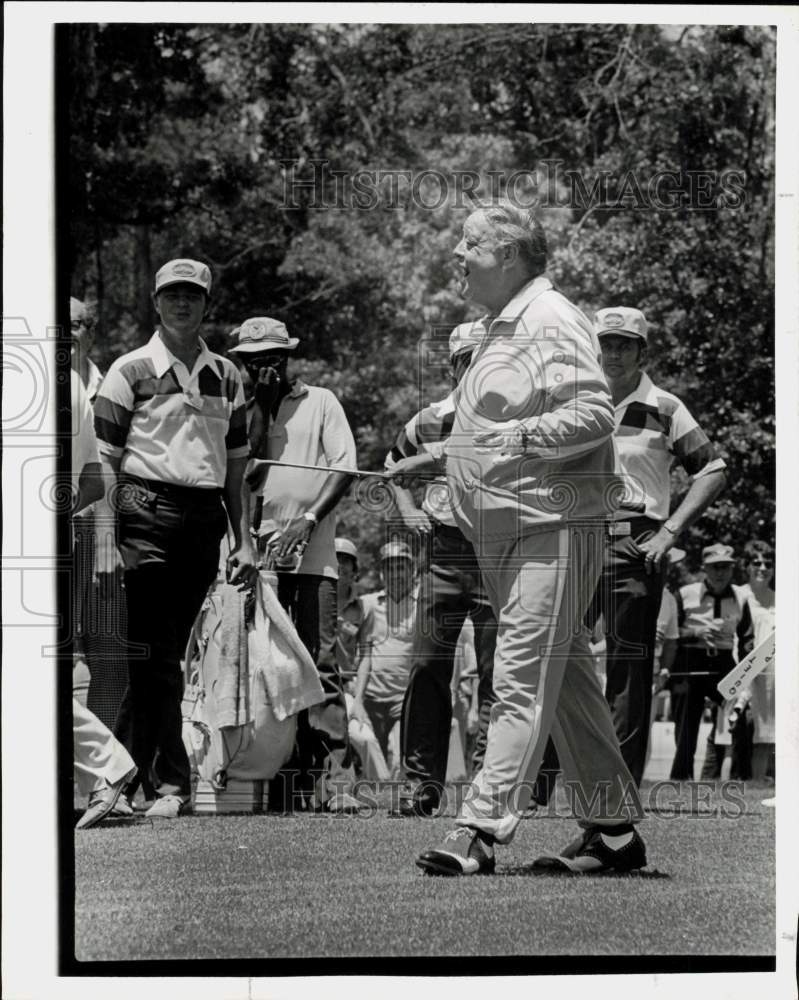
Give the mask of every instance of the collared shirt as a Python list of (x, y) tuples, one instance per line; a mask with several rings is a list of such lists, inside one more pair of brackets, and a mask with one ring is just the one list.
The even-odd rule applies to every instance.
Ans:
[(179, 485), (204, 488), (222, 488), (225, 484), (227, 460), (247, 456), (249, 452), (243, 390), (240, 374), (232, 362), (209, 351), (203, 340), (199, 340), (200, 352), (190, 373), (183, 362), (172, 354), (157, 331), (147, 344), (117, 359), (108, 371), (95, 401), (95, 426), (101, 455), (120, 459), (119, 471), (129, 475)]
[[(295, 378), (289, 393), (281, 400), (275, 417), (269, 421), (266, 446), (267, 460), (288, 462), (327, 468), (334, 466), (357, 469), (354, 439), (342, 406), (333, 393), (325, 388), (307, 385)], [(265, 478), (255, 492), (264, 498), (258, 534), (263, 537), (282, 530), (294, 519), (304, 514), (315, 500), (329, 477), (325, 472), (267, 465)], [(335, 549), (335, 512), (330, 512), (314, 529), (301, 561), (294, 571), (337, 579), (338, 573)], [(250, 471), (257, 470), (258, 459), (252, 459)]]
[[(737, 651), (737, 659), (741, 658), (752, 649), (752, 619), (744, 588), (732, 584), (720, 594), (712, 594), (703, 580), (680, 587), (677, 596), (679, 627), (699, 630), (714, 620), (721, 620), (721, 636), (715, 642), (716, 650)], [(702, 640), (692, 635), (681, 639), (681, 644), (688, 647), (705, 648)]]
[[(423, 451), (440, 458), (443, 454), (446, 440), (451, 432), (455, 414), (455, 393), (451, 394), (444, 399), (431, 404), (423, 409), (408, 421), (398, 435), (394, 445), (385, 460), (384, 467), (389, 471), (402, 459), (414, 456)], [(440, 522), (453, 527), (457, 526), (452, 511), (446, 476), (442, 474), (427, 484), (422, 506), (426, 513)]]
[(385, 590), (362, 596), (366, 616), (363, 628), (364, 650), (363, 655), (371, 658), (370, 676), (364, 693), (366, 697), (383, 702), (397, 702), (403, 699), (408, 683), (414, 637), (419, 588), (418, 582), (402, 600), (394, 601)]
[(676, 458), (690, 476), (699, 477), (726, 467), (724, 461), (717, 456), (709, 440), (680, 399), (655, 386), (643, 371), (638, 387), (615, 407), (616, 421), (616, 441), (620, 465), (625, 484), (625, 495), (617, 517), (629, 517), (630, 513), (665, 521), (669, 514), (670, 492), (670, 469)]
[[(610, 393), (599, 360), (599, 345), (588, 317), (552, 287), (549, 279), (539, 276), (523, 287), (496, 317), (481, 320), (486, 331), (456, 392), (456, 412), (452, 432), (446, 444), (446, 469), (457, 523), (469, 540), (504, 539), (533, 530), (551, 530), (573, 520), (607, 519), (615, 506), (618, 483), (615, 473), (614, 419)], [(529, 439), (524, 455), (499, 456), (496, 451), (477, 452), (473, 435), (522, 421)]]
[(362, 598), (352, 590), (343, 603), (339, 602), (337, 617), (336, 649), (337, 661), (343, 681), (353, 680), (356, 674), (359, 650), (364, 644), (364, 624), (367, 617)]

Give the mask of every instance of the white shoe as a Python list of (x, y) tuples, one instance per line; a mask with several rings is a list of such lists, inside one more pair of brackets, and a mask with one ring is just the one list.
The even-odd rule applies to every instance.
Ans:
[(761, 805), (772, 808), (775, 808), (776, 804), (776, 796), (768, 798), (761, 801)]
[(179, 795), (168, 794), (156, 798), (156, 800), (150, 808), (146, 811), (145, 816), (149, 818), (153, 818), (174, 819), (179, 817), (187, 804), (185, 799)]

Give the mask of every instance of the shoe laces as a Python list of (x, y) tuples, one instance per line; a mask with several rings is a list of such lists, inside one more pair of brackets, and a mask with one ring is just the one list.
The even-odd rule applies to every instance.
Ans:
[(466, 837), (471, 838), (474, 834), (474, 830), (468, 827), (461, 827), (449, 832), (445, 837), (445, 842), (456, 842), (460, 839)]

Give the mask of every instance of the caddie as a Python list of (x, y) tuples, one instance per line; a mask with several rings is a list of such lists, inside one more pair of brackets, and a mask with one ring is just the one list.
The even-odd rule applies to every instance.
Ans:
[[(299, 343), (282, 321), (269, 317), (250, 317), (232, 332), (235, 342), (228, 352), (240, 361), (247, 372), (248, 422), (251, 457), (245, 492), (255, 495), (255, 523), (260, 549), (273, 563), (278, 577), (277, 595), (316, 664), (325, 694), (325, 703), (302, 711), (298, 717), (297, 755), (269, 784), (269, 810), (291, 811), (295, 805), (327, 811), (356, 811), (359, 803), (347, 792), (355, 777), (348, 765), (347, 711), (336, 655), (337, 595), (338, 564), (335, 547), (335, 509), (353, 478), (343, 471), (326, 472), (332, 466), (356, 469), (355, 442), (341, 403), (329, 389), (311, 385), (289, 375), (289, 361)], [(296, 463), (315, 467), (309, 471), (280, 464)], [(299, 767), (299, 790), (290, 786)]]
[[(606, 693), (623, 755), (636, 783), (640, 785), (645, 765), (650, 728), (653, 669), (657, 622), (668, 561), (664, 558), (687, 527), (697, 521), (722, 490), (726, 481), (725, 464), (680, 399), (656, 386), (645, 372), (649, 325), (641, 310), (615, 305), (596, 312), (595, 328), (602, 354), (602, 367), (611, 392), (615, 414), (615, 440), (624, 486), (623, 498), (610, 530), (602, 574), (592, 608), (591, 620), (603, 613), (607, 635)], [(670, 470), (676, 460), (692, 478), (691, 486), (675, 510), (671, 510)]]
[(115, 730), (138, 768), (137, 782), (154, 769), (156, 800), (146, 815), (172, 820), (185, 810), (190, 797), (190, 768), (182, 737), (181, 704), (183, 685), (180, 663), (193, 622), (218, 569), (220, 542), (229, 525), (233, 538), (228, 559), (231, 582), (251, 583), (256, 576), (255, 556), (242, 511), (242, 480), (249, 450), (241, 376), (232, 361), (211, 352), (199, 334), (213, 284), (210, 268), (200, 261), (180, 258), (168, 261), (155, 275), (153, 301), (160, 323), (147, 344), (118, 358), (110, 368), (95, 400), (95, 425), (101, 458), (114, 484), (110, 500), (116, 512), (128, 607), (129, 681)]

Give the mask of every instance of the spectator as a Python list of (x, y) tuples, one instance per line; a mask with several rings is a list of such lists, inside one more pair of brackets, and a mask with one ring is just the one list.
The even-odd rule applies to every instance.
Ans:
[(345, 690), (352, 694), (357, 670), (358, 647), (363, 640), (363, 628), (366, 615), (362, 598), (356, 593), (355, 584), (359, 578), (358, 555), (356, 546), (350, 539), (339, 537), (334, 540), (338, 565), (336, 653), (339, 670)]
[[(256, 499), (255, 519), (260, 551), (274, 566), (278, 576), (277, 597), (291, 617), (300, 638), (316, 664), (325, 694), (324, 703), (298, 713), (296, 754), (270, 783), (269, 810), (292, 811), (295, 805), (294, 777), (299, 770), (297, 805), (325, 811), (357, 811), (358, 803), (345, 789), (355, 777), (349, 767), (347, 709), (337, 661), (336, 638), (338, 565), (335, 548), (335, 520), (333, 512), (352, 479), (345, 473), (324, 471), (333, 465), (356, 469), (355, 443), (341, 404), (330, 390), (305, 384), (301, 379), (289, 376), (288, 363), (299, 342), (280, 321), (266, 316), (247, 319), (234, 332), (238, 342), (229, 352), (243, 364), (248, 377), (248, 432), (252, 456), (247, 475), (248, 485)], [(279, 466), (281, 462), (314, 466), (318, 471)]]
[(156, 800), (146, 813), (153, 818), (174, 819), (188, 808), (190, 797), (190, 765), (182, 737), (182, 658), (193, 623), (217, 571), (221, 540), (230, 522), (235, 542), (228, 560), (232, 583), (250, 584), (256, 576), (255, 558), (242, 508), (242, 480), (248, 452), (244, 398), (239, 373), (230, 361), (210, 352), (199, 333), (209, 300), (212, 281), (209, 267), (196, 260), (174, 259), (156, 273), (153, 301), (161, 322), (147, 344), (115, 360), (103, 382), (95, 402), (95, 423), (100, 451), (109, 478), (117, 481), (119, 543), (125, 566), (129, 642), (144, 651), (143, 658), (130, 658), (128, 686), (115, 729), (139, 770), (134, 784), (152, 772)]
[[(602, 366), (611, 391), (616, 421), (615, 441), (626, 490), (614, 523), (592, 614), (604, 613), (607, 634), (607, 674), (606, 693), (624, 758), (638, 785), (642, 778), (649, 738), (656, 625), (663, 590), (664, 556), (675, 545), (678, 535), (701, 516), (725, 485), (725, 464), (680, 399), (654, 385), (646, 373), (648, 324), (642, 311), (633, 308), (613, 307), (597, 310), (595, 327), (602, 354)], [(694, 480), (679, 506), (670, 514), (670, 468), (676, 459)]]
[[(76, 657), (85, 673), (88, 687), (87, 705), (108, 728), (113, 726), (126, 689), (128, 668), (126, 642), (127, 618), (122, 577), (123, 566), (114, 539), (114, 513), (102, 495), (72, 520), (75, 539), (75, 568), (74, 583), (76, 591), (75, 643)], [(96, 319), (93, 308), (74, 297), (70, 299), (71, 323), (71, 367), (83, 385), (88, 400), (93, 404), (104, 376), (89, 356), (95, 340)], [(151, 801), (154, 796), (148, 786), (145, 793)]]
[[(693, 780), (694, 758), (700, 724), (706, 697), (716, 706), (716, 719), (723, 699), (717, 690), (718, 681), (735, 666), (734, 650), (737, 644), (739, 658), (749, 652), (752, 646), (752, 620), (745, 594), (732, 584), (735, 561), (732, 548), (722, 544), (715, 544), (702, 549), (704, 580), (681, 587), (677, 596), (680, 640), (677, 673), (680, 679), (672, 685), (672, 702), (675, 725), (676, 751), (670, 775), (672, 780)], [(708, 772), (720, 770), (715, 751), (711, 750)]]
[[(760, 782), (775, 777), (775, 706), (774, 665), (773, 661), (754, 678), (743, 696), (748, 706), (753, 726), (752, 739), (752, 780)], [(774, 551), (770, 545), (761, 541), (751, 541), (744, 547), (744, 564), (748, 576), (747, 601), (752, 618), (755, 648), (775, 631)]]
[(483, 585), (474, 548), (456, 524), (449, 489), (443, 476), (429, 480), (421, 510), (417, 508), (412, 495), (402, 484), (404, 476), (416, 470), (436, 471), (454, 420), (456, 388), (470, 364), (476, 346), (484, 332), (480, 324), (461, 324), (452, 331), (449, 344), (454, 390), (447, 398), (423, 409), (404, 426), (386, 460), (386, 468), (396, 479), (392, 485), (397, 509), (406, 526), (422, 535), (429, 560), (420, 591), (419, 618), (411, 672), (403, 706), (402, 763), (407, 782), (397, 804), (402, 815), (430, 815), (438, 806), (446, 775), (452, 717), (451, 684), (457, 638), (467, 617), (473, 622), (478, 668), (478, 731), (471, 763), (474, 771), (482, 766), (493, 696), (492, 678), (497, 622)]
[(395, 774), (399, 772), (399, 758), (393, 747), (398, 747), (399, 729), (403, 701), (408, 683), (415, 632), (419, 591), (416, 567), (410, 547), (406, 542), (390, 541), (381, 548), (381, 572), (385, 586), (383, 590), (363, 596), (367, 617), (364, 626), (364, 644), (356, 678), (353, 713), (357, 720), (372, 727), (390, 770)]
[[(676, 658), (679, 644), (678, 607), (674, 591), (677, 587), (678, 571), (674, 569), (685, 559), (686, 551), (672, 547), (668, 554), (670, 566), (667, 577), (667, 584), (663, 591), (656, 628), (654, 664), (654, 693), (652, 711), (652, 721), (659, 717), (668, 719), (670, 712), (670, 695), (668, 689), (668, 681)], [(658, 702), (662, 702), (662, 709), (658, 712)]]
[[(80, 794), (88, 799), (87, 809), (76, 825), (76, 829), (88, 829), (116, 809), (120, 815), (132, 815), (132, 808), (120, 801), (124, 787), (135, 776), (136, 768), (131, 757), (108, 729), (77, 699), (73, 696), (73, 762), (74, 778)], [(104, 490), (90, 401), (77, 373), (73, 371), (71, 377), (73, 424), (72, 431), (73, 513), (73, 517), (102, 496)]]

